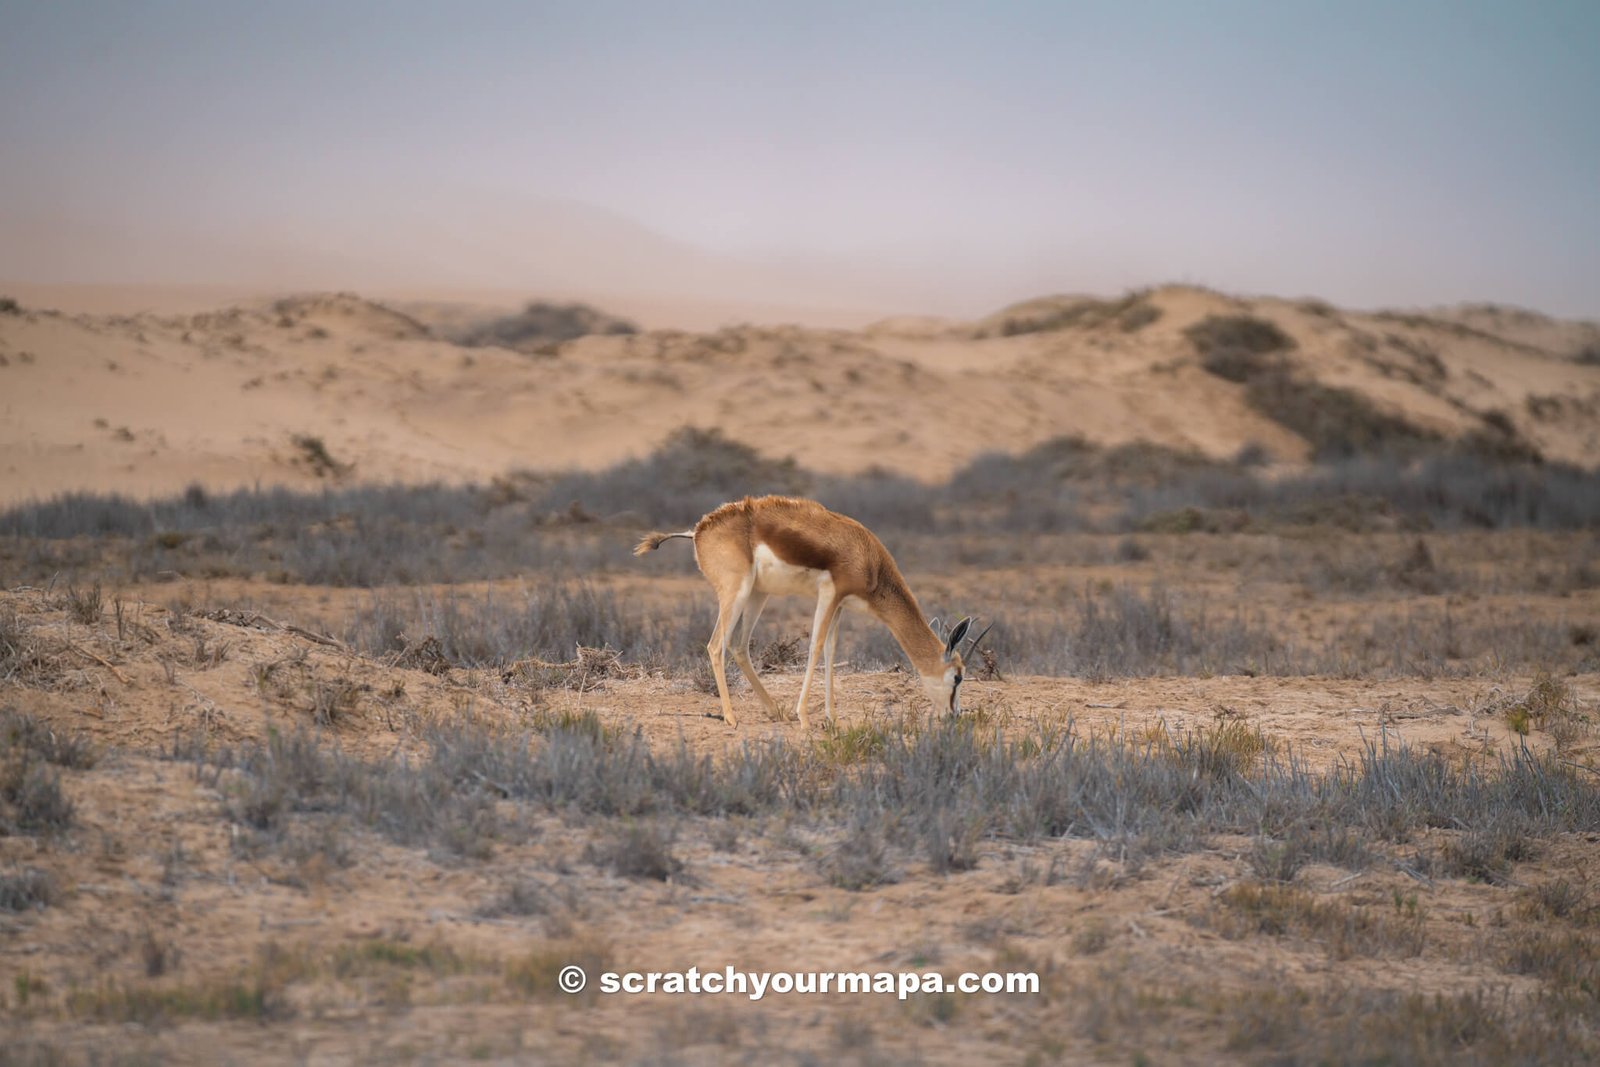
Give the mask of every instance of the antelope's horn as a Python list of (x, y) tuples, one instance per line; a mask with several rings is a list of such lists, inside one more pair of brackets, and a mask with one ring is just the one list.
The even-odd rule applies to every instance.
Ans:
[(965, 655), (970, 656), (976, 649), (979, 643), (992, 627), (994, 623), (992, 622), (980, 633), (969, 641)]

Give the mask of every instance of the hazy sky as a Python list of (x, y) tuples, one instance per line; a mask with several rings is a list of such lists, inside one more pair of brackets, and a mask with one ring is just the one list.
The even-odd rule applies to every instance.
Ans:
[(1038, 293), (1181, 281), (1363, 305), (1498, 300), (1569, 314), (1600, 315), (1600, 0), (1564, 2), (636, 3), (0, 0), (0, 278), (39, 281), (195, 281), (276, 278), (297, 284), (586, 285), (612, 277), (625, 288), (786, 284), (924, 310), (969, 313)]

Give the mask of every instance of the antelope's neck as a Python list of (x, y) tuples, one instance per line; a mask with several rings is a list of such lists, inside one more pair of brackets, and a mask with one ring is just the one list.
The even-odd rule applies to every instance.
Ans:
[(926, 621), (914, 596), (899, 575), (894, 575), (892, 580), (885, 580), (881, 586), (876, 603), (877, 613), (896, 639), (920, 675), (927, 676), (938, 675), (943, 671), (944, 645)]

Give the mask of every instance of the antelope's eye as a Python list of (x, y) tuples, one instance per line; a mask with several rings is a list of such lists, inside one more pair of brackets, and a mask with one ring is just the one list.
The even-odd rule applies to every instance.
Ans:
[(958, 686), (962, 683), (964, 677), (960, 674), (954, 675), (953, 685)]

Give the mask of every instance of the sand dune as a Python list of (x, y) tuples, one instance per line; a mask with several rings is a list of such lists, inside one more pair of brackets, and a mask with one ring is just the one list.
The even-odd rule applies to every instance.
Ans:
[(1194, 288), (1166, 287), (1120, 301), (1062, 296), (1024, 302), (975, 322), (919, 318), (887, 319), (856, 329), (793, 325), (728, 326), (705, 333), (653, 328), (634, 336), (584, 337), (531, 355), (495, 348), (464, 348), (437, 338), (436, 329), (469, 313), (459, 300), (377, 303), (350, 294), (247, 300), (199, 313), (71, 314), (30, 309), (0, 317), (0, 499), (12, 501), (75, 489), (119, 490), (137, 495), (172, 493), (187, 485), (318, 484), (328, 480), (484, 480), (510, 468), (595, 467), (647, 451), (678, 426), (714, 426), (775, 456), (792, 455), (818, 470), (850, 472), (876, 464), (926, 479), (941, 478), (986, 449), (1017, 450), (1069, 432), (1106, 445), (1139, 439), (1224, 457), (1253, 442), (1286, 464), (1307, 458), (1308, 441), (1246, 403), (1244, 386), (1205, 370), (1185, 330), (1209, 316), (1247, 315), (1275, 323), (1295, 344), (1283, 357), (1297, 374), (1365, 396), (1378, 409), (1448, 438), (1491, 425), (1516, 434), (1550, 459), (1591, 465), (1600, 454), (1600, 367), (1576, 355), (1600, 343), (1600, 326), (1480, 305), (1419, 314), (1347, 312), (1312, 301), (1233, 297)]

